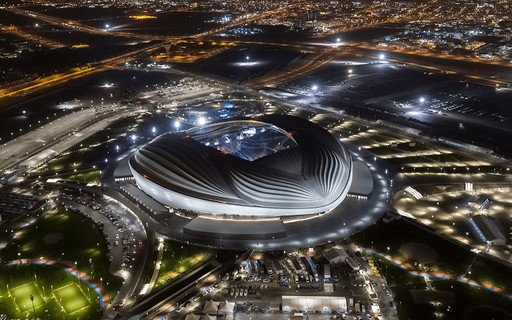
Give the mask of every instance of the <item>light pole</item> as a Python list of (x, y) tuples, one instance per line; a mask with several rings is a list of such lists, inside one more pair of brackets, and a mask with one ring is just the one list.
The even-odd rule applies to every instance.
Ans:
[(30, 299), (32, 304), (34, 316), (34, 319), (38, 319), (37, 318), (35, 310), (34, 301), (34, 297), (31, 293), (30, 295)]

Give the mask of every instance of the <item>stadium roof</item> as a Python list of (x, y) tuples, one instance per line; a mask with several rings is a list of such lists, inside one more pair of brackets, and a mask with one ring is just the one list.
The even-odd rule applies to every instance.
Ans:
[(163, 134), (141, 148), (130, 158), (130, 167), (139, 187), (155, 199), (170, 206), (202, 212), (263, 216), (308, 214), (329, 211), (342, 201), (349, 189), (352, 177), (352, 162), (346, 148), (326, 130), (302, 118), (290, 116), (270, 115), (251, 120), (243, 119), (211, 124), (182, 132)]

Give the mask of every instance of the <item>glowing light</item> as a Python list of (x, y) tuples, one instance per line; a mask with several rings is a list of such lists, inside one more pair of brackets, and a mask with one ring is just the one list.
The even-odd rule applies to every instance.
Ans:
[(206, 119), (203, 117), (199, 117), (197, 121), (197, 122), (199, 125), (203, 125), (206, 124)]

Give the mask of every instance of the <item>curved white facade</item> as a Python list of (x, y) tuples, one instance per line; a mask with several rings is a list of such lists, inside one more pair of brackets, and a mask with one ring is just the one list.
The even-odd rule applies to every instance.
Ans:
[(352, 161), (346, 148), (324, 129), (302, 118), (272, 115), (261, 117), (256, 120), (236, 120), (204, 126), (184, 132), (164, 134), (141, 148), (130, 159), (130, 167), (139, 188), (158, 201), (169, 206), (203, 213), (267, 217), (315, 214), (331, 210), (344, 200), (352, 181)]

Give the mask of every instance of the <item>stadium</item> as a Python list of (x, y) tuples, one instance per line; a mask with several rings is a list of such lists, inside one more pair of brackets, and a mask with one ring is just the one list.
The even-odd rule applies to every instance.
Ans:
[(367, 151), (342, 142), (339, 135), (335, 136), (323, 128), (301, 117), (274, 114), (248, 118), (233, 118), (162, 134), (123, 157), (113, 175), (121, 183), (120, 190), (131, 199), (142, 206), (160, 225), (160, 233), (179, 241), (222, 248), (244, 249), (251, 248), (274, 250), (328, 242), (333, 239), (347, 237), (373, 223), (382, 216), (387, 207), (389, 190), (386, 177), (381, 173), (387, 170)]
[(185, 209), (204, 214), (219, 214), (233, 216), (269, 217), (306, 215), (327, 212), (339, 205), (347, 195), (352, 179), (352, 160), (345, 146), (322, 128), (302, 118), (297, 117), (272, 115), (251, 119), (232, 120), (193, 128), (183, 132), (163, 134), (141, 148), (132, 156), (129, 163), (133, 175), (139, 188), (159, 202), (174, 208)]

